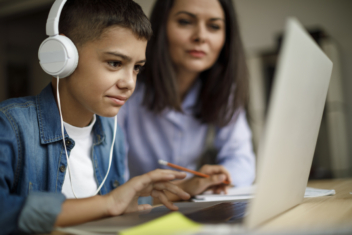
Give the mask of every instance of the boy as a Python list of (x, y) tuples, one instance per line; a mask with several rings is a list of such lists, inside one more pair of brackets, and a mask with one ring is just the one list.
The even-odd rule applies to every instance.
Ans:
[[(110, 148), (113, 137), (113, 121), (110, 117), (115, 117), (120, 108), (134, 91), (137, 74), (145, 62), (145, 51), (148, 40), (152, 34), (149, 22), (139, 6), (131, 0), (68, 0), (61, 13), (59, 32), (71, 39), (78, 49), (79, 59), (77, 68), (71, 75), (60, 80), (59, 91), (66, 136), (66, 142), (72, 178), (68, 175), (66, 157), (61, 133), (60, 118), (56, 97), (57, 79), (53, 78), (51, 83), (38, 96), (13, 99), (2, 102), (0, 107), (0, 231), (5, 234), (13, 232), (47, 233), (57, 226), (68, 226), (101, 218), (149, 208), (151, 205), (138, 205), (138, 196), (152, 196), (172, 210), (177, 209), (164, 194), (164, 189), (185, 200), (190, 199), (188, 194), (168, 181), (184, 178), (186, 174), (169, 170), (158, 170), (133, 178), (124, 184), (124, 155), (122, 131), (118, 128), (114, 145), (111, 169), (99, 195), (93, 196), (107, 172)], [(80, 199), (65, 199), (73, 197), (73, 190)]]

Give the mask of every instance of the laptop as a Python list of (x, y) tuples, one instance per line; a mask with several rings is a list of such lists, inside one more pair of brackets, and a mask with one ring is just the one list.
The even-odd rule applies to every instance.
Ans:
[(331, 61), (324, 53), (296, 19), (292, 18), (287, 20), (284, 42), (279, 57), (278, 68), (276, 73), (263, 137), (258, 149), (258, 169), (256, 195), (249, 205), (248, 214), (245, 223), (247, 228), (253, 228), (302, 202), (307, 184), (317, 140), (326, 99), (333, 65)]
[[(243, 223), (247, 229), (252, 229), (297, 205), (303, 200), (318, 135), (332, 70), (332, 63), (296, 19), (290, 17), (287, 21), (284, 40), (280, 54), (267, 116), (266, 126), (258, 150), (258, 170), (255, 197), (249, 201), (223, 202), (206, 202), (202, 203), (188, 202), (175, 203), (181, 212), (189, 218), (201, 223)], [(89, 223), (75, 227), (95, 231), (116, 231), (117, 227), (122, 229), (143, 223), (171, 212), (166, 207), (162, 206), (145, 212), (137, 212)]]

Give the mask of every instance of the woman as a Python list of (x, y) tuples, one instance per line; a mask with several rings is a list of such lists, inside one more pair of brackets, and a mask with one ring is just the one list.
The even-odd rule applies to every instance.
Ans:
[[(218, 193), (223, 190), (222, 180), (228, 179), (236, 186), (244, 186), (252, 184), (255, 176), (255, 159), (252, 148), (251, 133), (246, 120), (245, 109), (247, 98), (247, 76), (243, 50), (235, 13), (231, 0), (157, 0), (152, 11), (151, 20), (154, 35), (149, 42), (147, 49), (147, 60), (146, 67), (139, 78), (139, 83), (133, 95), (120, 111), (118, 117), (120, 123), (126, 134), (126, 144), (128, 148), (128, 163), (131, 177), (142, 174), (157, 168), (163, 168), (157, 163), (160, 159), (212, 175), (209, 179), (195, 177), (179, 182), (179, 186), (192, 195), (198, 194), (213, 185), (214, 192)], [(215, 161), (215, 165), (205, 165), (199, 168), (210, 126), (215, 128), (214, 147), (218, 150)]]

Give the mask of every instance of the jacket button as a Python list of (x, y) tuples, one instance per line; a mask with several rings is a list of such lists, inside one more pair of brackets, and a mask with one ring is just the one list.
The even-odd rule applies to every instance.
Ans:
[(66, 141), (66, 146), (72, 145), (71, 144), (71, 142), (68, 138)]
[(66, 168), (63, 164), (62, 167), (61, 165), (59, 169), (60, 171), (60, 172), (64, 173), (66, 169)]
[(120, 185), (118, 181), (119, 180), (115, 180), (113, 183), (113, 187), (116, 188)]

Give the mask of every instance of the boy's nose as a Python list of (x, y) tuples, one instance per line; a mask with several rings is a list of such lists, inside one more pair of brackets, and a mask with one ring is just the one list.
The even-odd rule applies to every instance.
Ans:
[(117, 84), (118, 88), (121, 89), (129, 90), (133, 90), (135, 86), (135, 74), (134, 76), (133, 72), (127, 71), (124, 74), (123, 72), (122, 78), (118, 79)]

